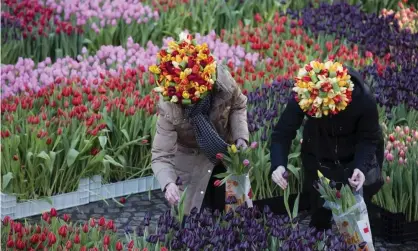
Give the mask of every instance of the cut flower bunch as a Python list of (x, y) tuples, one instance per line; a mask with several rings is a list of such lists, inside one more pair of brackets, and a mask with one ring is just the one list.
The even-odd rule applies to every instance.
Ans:
[(324, 207), (331, 209), (334, 220), (340, 233), (348, 244), (352, 244), (357, 246), (359, 250), (367, 250), (374, 251), (372, 237), (366, 204), (360, 194), (354, 194), (351, 187), (345, 184), (337, 183), (328, 179), (319, 171), (318, 172), (319, 181), (314, 183), (314, 187), (321, 195), (321, 196), (325, 201)]
[(168, 44), (168, 50), (162, 49), (157, 56), (157, 65), (150, 66), (149, 70), (156, 75), (156, 79), (158, 86), (154, 90), (162, 94), (164, 100), (185, 105), (195, 104), (206, 96), (211, 91), (216, 80), (216, 62), (206, 43), (199, 46), (190, 34), (180, 33), (180, 42), (170, 41)]

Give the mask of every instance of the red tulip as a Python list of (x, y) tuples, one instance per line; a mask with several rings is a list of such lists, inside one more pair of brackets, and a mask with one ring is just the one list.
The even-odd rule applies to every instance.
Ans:
[(106, 228), (110, 230), (112, 230), (114, 228), (114, 224), (113, 220), (109, 220), (107, 223)]
[(341, 198), (341, 194), (339, 190), (337, 190), (336, 192), (336, 196), (339, 200)]
[(116, 244), (115, 249), (116, 247), (116, 250), (120, 251), (121, 249), (122, 251), (123, 247), (122, 243), (118, 241)]
[(71, 217), (67, 214), (64, 214), (63, 216), (63, 220), (66, 222), (68, 222), (69, 221)]
[(133, 248), (134, 246), (134, 241), (132, 240), (128, 243), (127, 247), (129, 248)]
[(72, 248), (72, 244), (71, 240), (68, 240), (66, 243), (66, 247), (67, 249), (71, 249)]
[(55, 234), (52, 232), (51, 231), (48, 235), (48, 246), (51, 246), (55, 244), (57, 240)]
[(26, 247), (25, 242), (24, 242), (20, 239), (16, 241), (16, 248), (20, 250), (25, 250)]
[(392, 134), (389, 135), (389, 140), (392, 142), (396, 141), (395, 140), (395, 136)]
[(101, 217), (99, 220), (98, 225), (100, 226), (104, 226), (106, 223), (106, 221), (104, 217)]
[(13, 157), (13, 160), (17, 161), (18, 159), (19, 161), (19, 158), (17, 154), (16, 153)]
[(9, 248), (13, 248), (14, 246), (14, 241), (10, 239), (9, 241), (8, 239), (6, 246)]
[(65, 225), (61, 226), (58, 230), (58, 234), (64, 238), (67, 236), (67, 227), (68, 226)]
[(90, 221), (89, 225), (90, 223), (90, 227), (95, 227), (96, 224), (94, 218), (91, 218)]
[(37, 234), (35, 234), (31, 236), (30, 241), (33, 245), (34, 244), (38, 243), (39, 239), (39, 235)]
[(220, 180), (215, 180), (214, 182), (214, 186), (217, 187), (221, 186), (222, 185), (222, 181)]
[(79, 244), (80, 242), (80, 237), (77, 233), (74, 238), (74, 242), (75, 244)]
[(11, 221), (11, 217), (9, 216), (5, 216), (2, 221), (2, 222), (4, 226), (8, 226), (10, 221)]
[(82, 246), (80, 249), (80, 251), (87, 251), (87, 250), (86, 246)]
[(82, 230), (84, 233), (88, 233), (89, 231), (89, 225), (88, 227), (87, 223), (85, 223), (82, 228)]
[(109, 245), (110, 243), (110, 237), (107, 235), (105, 235), (103, 239), (103, 245)]
[(57, 216), (57, 212), (55, 208), (51, 208), (50, 212), (50, 216), (52, 217), (56, 217)]
[(50, 138), (49, 137), (46, 141), (46, 144), (49, 145), (52, 143), (52, 139)]
[(222, 153), (218, 153), (217, 155), (216, 153), (216, 159), (221, 160), (223, 159), (223, 154)]
[(126, 203), (126, 199), (127, 198), (123, 197), (119, 199), (119, 201), (121, 204), (125, 204)]

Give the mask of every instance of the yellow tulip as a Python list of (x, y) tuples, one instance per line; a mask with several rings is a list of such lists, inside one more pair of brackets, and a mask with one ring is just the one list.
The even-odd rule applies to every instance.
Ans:
[(320, 178), (324, 177), (325, 179), (327, 184), (329, 184), (330, 180), (327, 178), (323, 176), (323, 175), (318, 169), (317, 173), (319, 178)]
[(149, 67), (149, 71), (155, 74), (160, 74), (161, 72), (160, 68), (156, 65), (152, 65)]
[(182, 93), (182, 97), (185, 99), (189, 99), (190, 95), (187, 91), (185, 91)]
[(233, 153), (237, 153), (237, 148), (235, 144), (232, 144), (231, 146), (231, 150)]
[(200, 86), (199, 89), (200, 93), (202, 93), (202, 94), (207, 92), (207, 87), (203, 85), (204, 86)]
[(197, 56), (200, 60), (204, 60), (207, 59), (207, 55), (205, 54), (201, 51), (200, 51)]

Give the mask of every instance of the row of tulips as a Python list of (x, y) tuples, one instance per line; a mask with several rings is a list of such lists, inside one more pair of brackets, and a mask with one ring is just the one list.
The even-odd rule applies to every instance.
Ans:
[[(107, 0), (93, 1), (46, 1), (28, 0), (23, 1), (9, 0), (4, 1), (5, 8), (2, 12), (2, 47), (8, 53), (2, 53), (2, 63), (15, 63), (20, 55), (32, 59), (37, 63), (49, 57), (55, 60), (66, 55), (74, 57), (81, 53), (82, 46), (86, 46), (93, 53), (103, 45), (124, 45), (130, 35), (143, 46), (150, 40), (155, 41), (161, 41), (164, 36), (176, 36), (183, 28), (195, 33), (201, 33), (206, 34), (213, 30), (220, 34), (222, 29), (231, 30), (237, 25), (239, 20), (244, 20), (255, 25), (262, 20), (270, 20), (275, 12), (284, 12), (289, 9), (300, 9), (306, 6), (307, 2), (294, 0), (280, 1), (268, 0), (261, 3), (253, 0), (245, 1), (230, 1), (198, 0), (194, 1), (178, 0), (143, 1), (135, 0), (125, 0), (111, 1)], [(388, 1), (383, 8), (392, 9), (392, 1)], [(368, 6), (371, 1), (367, 1), (363, 8), (376, 7), (376, 4)], [(403, 17), (402, 22), (407, 22)]]
[(73, 223), (68, 215), (58, 216), (54, 208), (42, 215), (40, 223), (33, 224), (17, 222), (7, 217), (2, 220), (1, 246), (5, 250), (87, 250), (91, 251), (106, 250), (111, 251), (118, 250), (141, 251), (156, 250), (160, 251), (177, 250), (223, 250), (227, 249), (238, 250), (341, 250), (356, 250), (354, 246), (346, 244), (343, 237), (329, 231), (325, 233), (314, 229), (308, 229), (304, 230), (296, 224), (296, 219), (290, 220), (288, 216), (275, 216), (266, 208), (261, 212), (256, 208), (248, 208), (240, 206), (234, 211), (230, 211), (222, 216), (218, 211), (212, 212), (206, 211), (199, 213), (195, 210), (186, 218), (184, 227), (182, 227), (177, 216), (169, 210), (158, 219), (158, 227), (156, 233), (151, 233), (149, 228), (151, 215), (146, 213), (142, 225), (133, 230), (129, 226), (125, 228), (126, 238), (121, 238), (112, 220), (108, 220), (103, 217), (96, 219), (91, 219), (87, 222)]
[[(36, 65), (33, 60), (20, 58), (15, 65), (2, 65), (1, 69), (2, 91), (2, 98), (17, 94), (26, 91), (27, 89), (37, 91), (43, 86), (53, 84), (60, 79), (79, 77), (82, 83), (92, 84), (101, 83), (102, 81), (100, 76), (107, 72), (115, 77), (120, 75), (120, 71), (132, 68), (140, 67), (145, 70), (151, 65), (156, 63), (156, 57), (159, 47), (155, 45), (150, 41), (144, 49), (130, 37), (125, 46), (102, 46), (95, 54), (91, 53), (84, 47), (82, 54), (75, 59), (68, 57), (58, 60), (54, 63), (48, 58)], [(212, 31), (210, 34), (203, 36), (197, 34), (196, 38), (199, 43), (207, 43), (209, 47), (218, 61), (227, 62), (239, 66), (242, 61), (247, 61), (254, 65), (258, 61), (259, 57), (258, 53), (247, 53), (242, 46), (231, 46), (226, 43), (221, 41)], [(164, 47), (172, 39), (167, 37), (164, 41)], [(149, 83), (153, 83), (154, 79), (153, 75), (149, 75)]]
[(120, 180), (143, 175), (149, 163), (149, 141), (154, 130), (155, 118), (155, 107), (158, 97), (150, 92), (151, 86), (146, 82), (148, 75), (139, 69), (129, 69), (118, 77), (112, 77), (110, 73), (102, 76), (102, 82), (96, 86), (83, 85), (79, 79), (63, 79), (61, 85), (50, 85), (42, 88), (36, 93), (31, 91), (26, 95), (13, 96), (2, 100), (2, 143), (1, 148), (2, 164), (1, 173), (3, 178), (2, 191), (15, 194), (21, 199), (33, 199), (42, 196), (49, 196), (59, 193), (74, 191), (80, 178), (97, 174), (101, 174), (105, 180)]
[(410, 129), (408, 126), (402, 127), (397, 126), (394, 130), (388, 130), (386, 133), (386, 142), (385, 158), (383, 174), (386, 178), (386, 182), (381, 190), (374, 198), (374, 203), (391, 212), (396, 213), (405, 213), (407, 221), (418, 221), (418, 149), (417, 145), (418, 139), (418, 131), (415, 129)]

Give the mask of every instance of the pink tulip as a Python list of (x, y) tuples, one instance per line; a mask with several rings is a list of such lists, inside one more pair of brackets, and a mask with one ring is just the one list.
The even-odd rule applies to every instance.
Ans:
[(404, 164), (404, 160), (401, 156), (399, 159), (399, 164)]
[(390, 153), (386, 155), (386, 159), (391, 162), (392, 161), (394, 160), (394, 156)]

